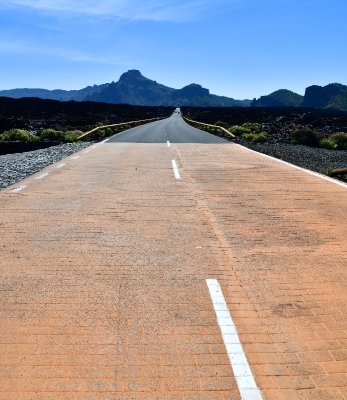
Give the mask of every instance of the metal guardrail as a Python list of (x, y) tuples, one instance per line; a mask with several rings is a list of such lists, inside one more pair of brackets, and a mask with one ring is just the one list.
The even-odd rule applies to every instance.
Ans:
[(193, 120), (190, 119), (183, 116), (184, 120), (186, 120), (193, 123), (200, 125), (206, 126), (219, 129), (223, 131), (225, 133), (233, 138), (237, 137), (236, 136), (230, 132), (225, 128), (217, 125), (208, 124)]
[(98, 127), (95, 128), (83, 134), (76, 139), (79, 140), (85, 137), (90, 134), (99, 130), (111, 127), (115, 127), (125, 125), (140, 123), (139, 124), (146, 122), (155, 121), (155, 120), (159, 120), (162, 118), (154, 118), (150, 119), (140, 120), (114, 124), (106, 125)]

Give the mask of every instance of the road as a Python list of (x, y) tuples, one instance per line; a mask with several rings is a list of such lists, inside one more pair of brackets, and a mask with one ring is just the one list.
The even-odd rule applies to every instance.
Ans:
[(53, 165), (15, 185), (0, 191), (1, 273), (1, 400), (26, 399), (104, 399), (205, 399), (236, 400), (344, 399), (346, 392), (346, 290), (347, 228), (346, 224), (347, 188), (187, 126), (177, 114), (166, 120), (131, 129)]

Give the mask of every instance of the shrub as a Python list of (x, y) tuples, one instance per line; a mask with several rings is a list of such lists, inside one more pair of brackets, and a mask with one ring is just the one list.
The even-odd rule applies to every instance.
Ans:
[(320, 141), (320, 146), (327, 149), (336, 149), (336, 144), (333, 140), (325, 138)]
[(41, 140), (63, 141), (65, 140), (65, 132), (63, 131), (61, 131), (50, 128), (51, 129), (46, 129), (42, 131), (41, 136), (40, 135)]
[(261, 133), (254, 135), (253, 140), (253, 142), (264, 142), (266, 141), (268, 137), (268, 133), (266, 132), (261, 132)]
[(245, 123), (243, 123), (242, 126), (243, 127), (251, 131), (255, 132), (259, 132), (261, 128), (261, 125), (257, 123), (247, 122)]
[(64, 140), (67, 142), (74, 142), (78, 140), (79, 136), (80, 136), (84, 133), (82, 131), (78, 130), (73, 130), (65, 132), (65, 135)]
[(293, 143), (296, 144), (300, 144), (313, 147), (319, 147), (320, 143), (320, 139), (319, 135), (310, 128), (306, 127), (300, 127), (293, 131), (292, 135)]
[(250, 141), (254, 141), (254, 139), (256, 135), (252, 133), (246, 133), (242, 134), (242, 139)]
[(247, 128), (240, 126), (235, 125), (230, 128), (229, 129), (230, 132), (235, 135), (238, 136), (246, 134), (250, 134), (251, 132), (251, 130)]
[(347, 150), (347, 133), (342, 132), (338, 132), (336, 133), (331, 135), (329, 139), (335, 143), (336, 145), (335, 149), (336, 148), (342, 150)]
[(35, 142), (39, 141), (39, 138), (34, 135), (30, 132), (22, 129), (12, 129), (2, 133), (0, 136), (0, 141), (12, 141), (31, 142)]

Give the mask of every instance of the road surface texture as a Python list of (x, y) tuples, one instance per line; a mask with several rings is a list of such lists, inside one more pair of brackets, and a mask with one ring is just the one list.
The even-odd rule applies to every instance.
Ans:
[(330, 182), (190, 127), (176, 113), (170, 118), (121, 133), (104, 143), (94, 145), (0, 192), (1, 272), (1, 400), (138, 400), (167, 399), (212, 400), (291, 400), (346, 399), (346, 331), (347, 191), (345, 186)]

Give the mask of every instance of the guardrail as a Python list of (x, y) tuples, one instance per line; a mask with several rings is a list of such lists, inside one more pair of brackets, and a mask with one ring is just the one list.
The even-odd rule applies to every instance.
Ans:
[(160, 118), (154, 118), (150, 119), (140, 120), (114, 124), (106, 125), (97, 127), (83, 134), (76, 139), (79, 140), (99, 130), (112, 127), (116, 127), (124, 125), (136, 124), (138, 123), (139, 124), (162, 119)]
[(186, 117), (182, 116), (183, 118), (183, 119), (196, 124), (199, 125), (207, 126), (208, 127), (220, 129), (221, 131), (225, 133), (229, 136), (233, 138), (237, 137), (236, 136), (230, 132), (225, 128), (217, 125), (208, 124), (193, 120), (190, 119)]

